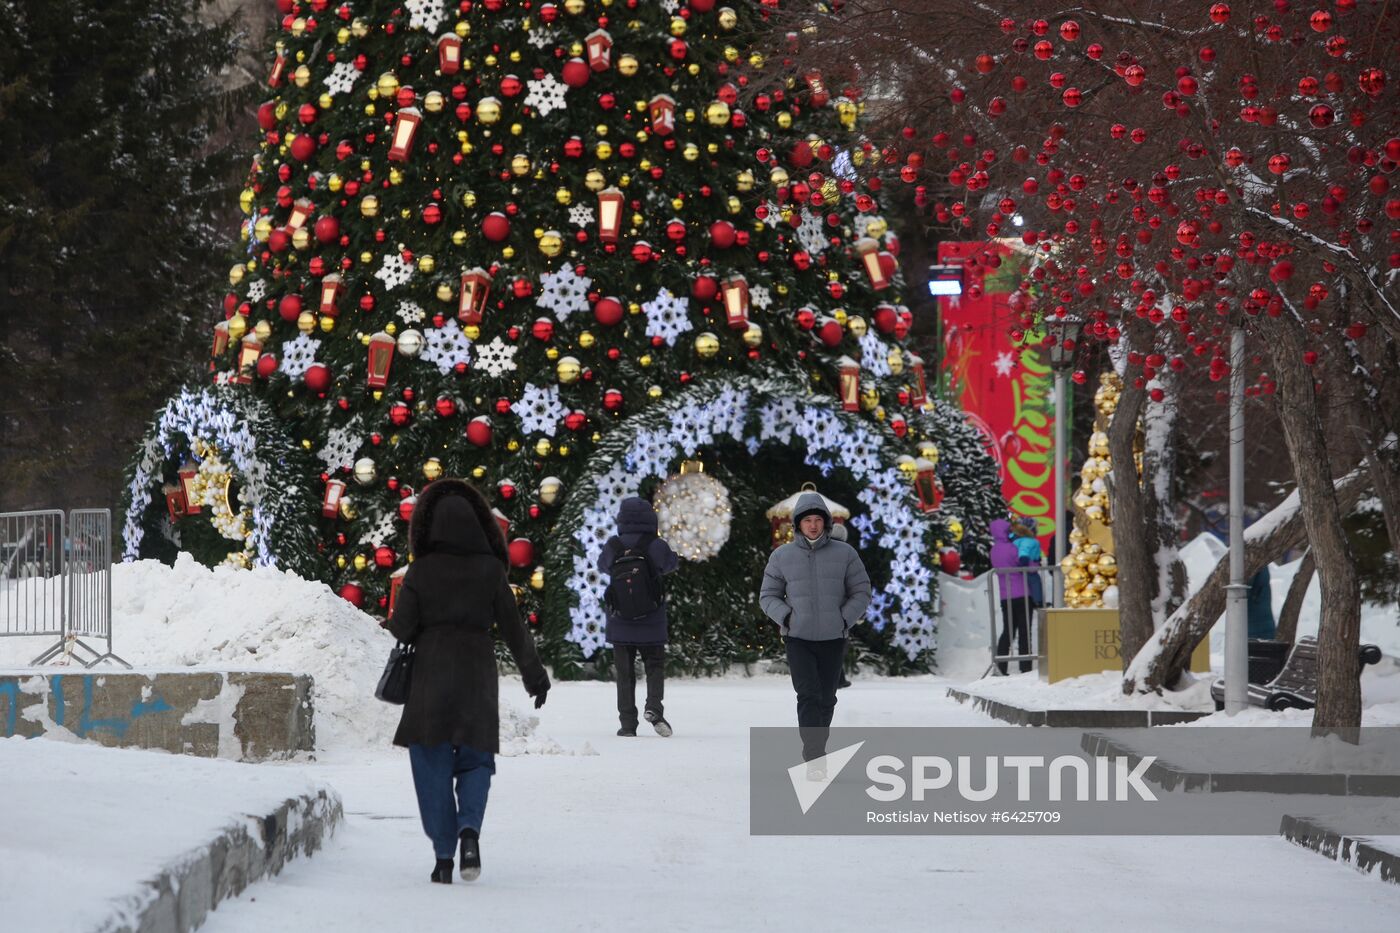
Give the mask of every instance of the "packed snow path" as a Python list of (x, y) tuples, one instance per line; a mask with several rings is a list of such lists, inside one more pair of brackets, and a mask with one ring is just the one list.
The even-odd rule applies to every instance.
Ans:
[[(203, 929), (215, 933), (335, 930), (345, 933), (397, 929), (564, 930), (986, 930), (1051, 931), (1212, 929), (1290, 931), (1391, 929), (1400, 906), (1400, 890), (1272, 837), (751, 837), (748, 833), (748, 726), (788, 724), (793, 714), (792, 690), (784, 678), (770, 676), (668, 682), (665, 708), (677, 735), (659, 739), (644, 723), (637, 739), (619, 738), (611, 683), (557, 683), (541, 716), (539, 732), (576, 751), (591, 745), (599, 754), (501, 758), (482, 837), (484, 873), (475, 884), (431, 885), (432, 852), (419, 824), (406, 755), (398, 750), (326, 754), (311, 770), (342, 793), (347, 820), (325, 850), (220, 906)], [(866, 679), (841, 692), (835, 725), (988, 725), (991, 721), (945, 699), (941, 679)], [(525, 699), (518, 681), (502, 681), (502, 696), (515, 704)]]

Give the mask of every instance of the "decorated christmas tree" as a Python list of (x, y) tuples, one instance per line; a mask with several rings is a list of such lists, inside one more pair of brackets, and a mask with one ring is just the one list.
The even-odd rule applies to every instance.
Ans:
[(669, 585), (675, 663), (696, 671), (776, 653), (779, 637), (757, 610), (758, 583), (776, 532), (764, 513), (808, 481), (849, 509), (852, 540), (871, 569), (877, 592), (860, 639), (867, 656), (888, 668), (925, 667), (932, 660), (937, 610), (935, 570), (949, 547), (984, 555), (986, 522), (998, 508), (996, 469), (962, 416), (929, 398), (923, 361), (903, 346), (912, 321), (897, 265), (898, 241), (879, 212), (879, 178), (858, 172), (872, 155), (855, 134), (860, 104), (812, 72), (759, 80), (770, 3), (660, 0), (489, 0), (328, 3), (278, 0), (282, 20), (259, 118), (261, 141), (242, 197), (244, 242), (212, 338), (212, 386), (191, 387), (163, 409), (133, 471), (125, 533), (127, 558), (190, 551), (205, 562), (280, 566), (327, 582), (366, 611), (387, 612), (408, 557), (406, 532), (417, 490), (440, 475), (467, 477), (489, 494), (506, 531), (517, 592), (546, 658), (562, 669), (602, 656), (604, 583), (593, 566), (623, 496), (656, 495), (664, 534), (685, 560)]

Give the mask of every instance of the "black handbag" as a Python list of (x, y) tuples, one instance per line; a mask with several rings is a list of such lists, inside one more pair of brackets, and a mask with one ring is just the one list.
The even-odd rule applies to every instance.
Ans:
[(376, 698), (385, 702), (396, 705), (405, 705), (409, 695), (415, 651), (412, 645), (397, 643), (391, 652), (375, 691)]

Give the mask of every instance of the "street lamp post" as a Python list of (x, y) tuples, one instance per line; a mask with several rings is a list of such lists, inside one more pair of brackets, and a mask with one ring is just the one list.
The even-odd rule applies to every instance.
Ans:
[(946, 389), (944, 381), (946, 347), (942, 304), (938, 299), (959, 297), (963, 291), (963, 267), (961, 261), (936, 263), (929, 266), (927, 286), (930, 295), (935, 298), (937, 355), (936, 393), (940, 401), (944, 398)]
[(1230, 581), (1226, 588), (1227, 599), (1225, 659), (1225, 712), (1231, 716), (1246, 709), (1248, 701), (1248, 623), (1247, 594), (1249, 588), (1245, 580), (1245, 546), (1243, 530), (1244, 464), (1245, 333), (1242, 326), (1236, 325), (1231, 337), (1230, 360), (1231, 373), (1229, 447), (1229, 559)]
[[(1067, 530), (1065, 526), (1065, 479), (1063, 472), (1067, 457), (1067, 431), (1068, 403), (1067, 376), (1074, 363), (1075, 350), (1083, 322), (1071, 317), (1051, 317), (1046, 320), (1049, 361), (1054, 373), (1055, 401), (1054, 451), (1054, 485), (1055, 563), (1057, 567), (1067, 554)], [(1063, 607), (1064, 583), (1062, 574), (1055, 574), (1054, 579), (1054, 606), (1059, 608)]]

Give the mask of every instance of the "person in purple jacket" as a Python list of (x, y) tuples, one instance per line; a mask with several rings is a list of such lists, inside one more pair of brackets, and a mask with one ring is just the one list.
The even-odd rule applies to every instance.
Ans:
[(638, 724), (636, 701), (636, 661), (639, 654), (645, 668), (646, 692), (644, 717), (661, 737), (669, 737), (673, 732), (663, 710), (665, 654), (668, 620), (660, 578), (678, 568), (678, 556), (658, 534), (658, 518), (650, 502), (637, 496), (620, 502), (617, 533), (606, 542), (598, 559), (598, 569), (609, 577), (606, 636), (613, 647), (620, 723), (619, 736), (635, 737)]
[[(997, 647), (997, 656), (1004, 656), (1008, 654), (1014, 628), (1019, 655), (1029, 654), (1029, 604), (1025, 573), (996, 573), (1003, 620), (1003, 626)], [(989, 529), (994, 543), (989, 553), (993, 569), (1021, 567), (1019, 548), (1010, 538), (1011, 523), (1000, 518), (990, 524)], [(1031, 661), (1022, 659), (1019, 666), (1022, 672), (1031, 671)], [(998, 661), (998, 667), (1003, 675), (1009, 673), (1006, 663)]]

